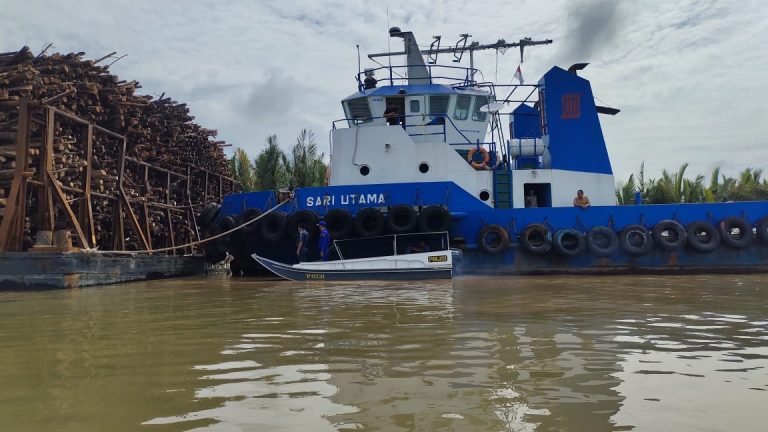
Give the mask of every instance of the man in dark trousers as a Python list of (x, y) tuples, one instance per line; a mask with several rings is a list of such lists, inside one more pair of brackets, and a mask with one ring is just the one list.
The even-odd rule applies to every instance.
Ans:
[(299, 262), (305, 262), (308, 250), (309, 242), (309, 234), (306, 228), (304, 223), (298, 223), (297, 245), (296, 254)]
[(386, 108), (383, 115), (389, 125), (400, 125), (400, 116), (397, 109), (394, 105), (389, 104)]
[(318, 241), (318, 245), (320, 254), (322, 261), (328, 261), (331, 240), (330, 235), (326, 227), (325, 221), (321, 221), (317, 224), (320, 229), (320, 236)]

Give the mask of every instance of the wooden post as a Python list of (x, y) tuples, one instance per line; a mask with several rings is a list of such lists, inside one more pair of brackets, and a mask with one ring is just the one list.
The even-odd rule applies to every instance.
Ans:
[(55, 179), (52, 172), (48, 170), (47, 174), (55, 192), (55, 196), (57, 197), (74, 227), (81, 247), (88, 249), (90, 248), (90, 244), (87, 239), (76, 216), (72, 210), (61, 188), (57, 179)]
[(26, 209), (26, 193), (28, 154), (30, 135), (30, 123), (29, 102), (25, 100), (20, 103), (19, 108), (18, 130), (16, 136), (16, 166), (9, 196), (0, 228), (0, 251), (21, 251), (23, 244), (23, 234)]
[(83, 177), (83, 201), (81, 207), (81, 213), (80, 218), (81, 224), (85, 227), (87, 235), (91, 244), (95, 245), (96, 241), (92, 207), (91, 192), (92, 163), (93, 143), (93, 124), (88, 124), (85, 136), (85, 149), (86, 167)]
[(42, 148), (38, 167), (40, 175), (40, 179), (43, 184), (38, 190), (38, 216), (37, 225), (39, 230), (50, 231), (54, 231), (55, 219), (55, 214), (50, 186), (48, 177), (46, 173), (53, 169), (53, 146), (55, 131), (55, 112), (47, 107), (44, 112), (46, 117), (44, 146)]
[(151, 226), (150, 222), (151, 218), (147, 204), (146, 200), (151, 192), (151, 186), (149, 180), (149, 165), (143, 165), (144, 169), (143, 171), (145, 195), (144, 200), (142, 206), (144, 223), (144, 227), (146, 231), (146, 240), (148, 249), (152, 249), (152, 245)]
[(133, 210), (123, 187), (123, 183), (125, 170), (126, 148), (127, 144), (124, 137), (121, 144), (119, 161), (118, 166), (118, 191), (120, 198), (123, 202), (124, 210), (127, 210), (127, 215), (134, 229), (137, 233), (145, 250), (149, 250), (150, 248), (147, 240), (144, 234), (140, 224)]
[[(175, 247), (175, 241), (174, 230), (170, 208), (166, 208), (166, 213), (168, 233), (168, 240), (170, 241), (170, 245), (166, 244), (166, 246)], [(171, 177), (170, 172), (166, 172), (166, 204), (170, 205), (171, 189)], [(175, 250), (170, 253), (175, 254), (176, 252)]]

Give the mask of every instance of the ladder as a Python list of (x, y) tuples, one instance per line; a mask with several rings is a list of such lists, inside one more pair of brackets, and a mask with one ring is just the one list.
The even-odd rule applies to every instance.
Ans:
[(512, 192), (512, 171), (507, 167), (500, 169), (493, 170), (494, 184), (494, 196), (495, 208), (500, 209), (508, 209), (513, 207)]

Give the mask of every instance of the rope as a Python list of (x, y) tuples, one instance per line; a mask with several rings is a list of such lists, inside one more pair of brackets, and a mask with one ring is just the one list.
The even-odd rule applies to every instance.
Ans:
[(240, 230), (254, 223), (292, 200), (286, 200), (271, 208), (259, 216), (251, 220), (229, 230), (207, 238), (182, 245), (177, 246), (154, 249), (139, 251), (101, 251), (95, 248), (83, 249), (83, 252), (105, 254), (121, 254), (125, 255), (146, 254), (165, 252), (190, 247), (210, 242)]

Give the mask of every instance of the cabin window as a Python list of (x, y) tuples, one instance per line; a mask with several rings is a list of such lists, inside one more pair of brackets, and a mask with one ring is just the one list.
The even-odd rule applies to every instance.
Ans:
[(355, 123), (364, 122), (370, 122), (372, 119), (371, 113), (368, 101), (368, 98), (359, 98), (348, 101), (348, 107), (350, 116)]
[(474, 108), (472, 114), (472, 120), (474, 121), (485, 122), (487, 118), (487, 112), (480, 111), (481, 107), (488, 105), (489, 101), (488, 97), (483, 96), (479, 96), (475, 98)]
[(410, 112), (413, 113), (418, 113), (421, 111), (420, 104), (420, 100), (416, 99), (414, 99), (410, 101)]
[(471, 99), (472, 99), (470, 95), (458, 95), (454, 112), (454, 120), (467, 120), (471, 104)]
[(449, 95), (431, 95), (429, 101), (429, 114), (436, 115), (442, 114), (443, 115), (447, 113), (449, 100)]

